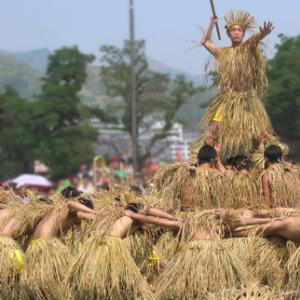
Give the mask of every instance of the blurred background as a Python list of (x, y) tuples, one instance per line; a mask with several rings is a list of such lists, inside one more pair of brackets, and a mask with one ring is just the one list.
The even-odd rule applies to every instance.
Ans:
[[(142, 188), (144, 182), (154, 174), (161, 163), (189, 160), (189, 144), (199, 136), (198, 123), (208, 104), (216, 93), (209, 76), (205, 70), (210, 56), (200, 44), (201, 37), (210, 20), (211, 12), (209, 1), (151, 0), (86, 0), (53, 0), (49, 1), (33, 0), (22, 1), (12, 0), (2, 0), (0, 15), (0, 180), (4, 183), (14, 183), (20, 187), (30, 185), (50, 189), (60, 189), (71, 184), (78, 186), (84, 191), (92, 191), (97, 187), (115, 183), (135, 184)], [(270, 64), (269, 75), (269, 88), (264, 100), (276, 131), (291, 148), (290, 157), (295, 162), (300, 160), (300, 32), (299, 3), (295, 1), (215, 0), (222, 36), (221, 42), (214, 34), (214, 41), (221, 46), (230, 45), (225, 33), (223, 15), (230, 9), (245, 9), (257, 18), (258, 24), (271, 20), (276, 29), (266, 41), (265, 50)], [(36, 174), (20, 181), (20, 174)], [(49, 179), (42, 185), (39, 176)]]

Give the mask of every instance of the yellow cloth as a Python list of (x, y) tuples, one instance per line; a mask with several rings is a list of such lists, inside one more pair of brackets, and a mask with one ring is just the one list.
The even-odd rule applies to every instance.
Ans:
[(153, 249), (150, 255), (149, 256), (148, 260), (152, 262), (159, 261), (161, 260), (161, 257), (158, 252)]
[(29, 243), (34, 244), (35, 244), (50, 238), (51, 237), (42, 237), (37, 239), (31, 240), (31, 242)]
[(213, 118), (213, 121), (220, 122), (222, 121), (223, 117), (223, 115), (224, 111), (222, 107), (219, 107), (216, 112)]
[(0, 236), (0, 241), (2, 241), (2, 245), (1, 243), (0, 245), (2, 248), (1, 250), (7, 251), (8, 258), (11, 264), (16, 266), (18, 270), (19, 274), (20, 273), (24, 270), (25, 264), (25, 255), (24, 253), (16, 241), (8, 237), (2, 236)]
[(15, 248), (15, 249), (11, 251), (9, 256), (10, 260), (14, 261), (15, 262), (18, 269), (19, 273), (22, 273), (24, 269), (25, 265), (25, 255), (23, 251), (21, 249)]

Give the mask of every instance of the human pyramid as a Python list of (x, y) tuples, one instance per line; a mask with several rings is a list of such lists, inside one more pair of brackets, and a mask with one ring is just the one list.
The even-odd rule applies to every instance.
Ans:
[(114, 186), (91, 195), (79, 193), (75, 188), (69, 187), (59, 194), (46, 198), (34, 193), (30, 194), (30, 203), (26, 205), (18, 203), (12, 191), (0, 190), (0, 215), (0, 299), (162, 299), (166, 300), (175, 299), (300, 299), (300, 216), (300, 168), (286, 160), (287, 147), (276, 137), (260, 98), (266, 87), (266, 62), (259, 43), (273, 28), (271, 22), (264, 24), (258, 33), (243, 43), (244, 32), (254, 27), (254, 18), (244, 11), (232, 11), (225, 17), (227, 32), (233, 47), (219, 48), (211, 42), (211, 35), (216, 19), (212, 18), (202, 42), (218, 61), (218, 95), (201, 122), (203, 134), (193, 146), (193, 161), (168, 165), (159, 169), (150, 183), (146, 193), (142, 195), (128, 187)]

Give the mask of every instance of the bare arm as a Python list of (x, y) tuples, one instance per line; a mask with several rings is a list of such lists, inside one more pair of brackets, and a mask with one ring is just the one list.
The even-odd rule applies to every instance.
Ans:
[(175, 215), (170, 214), (165, 212), (158, 209), (149, 207), (150, 208), (146, 208), (142, 213), (146, 213), (144, 214), (150, 216), (158, 217), (170, 220), (177, 221), (178, 219), (179, 218)]
[(268, 209), (259, 209), (253, 210), (253, 217), (260, 217), (260, 218), (272, 216), (277, 215), (295, 216), (299, 215), (300, 211), (299, 210), (294, 208), (280, 207), (274, 207), (276, 208)]
[(264, 26), (263, 27), (259, 27), (261, 31), (255, 34), (251, 37), (249, 38), (247, 42), (249, 42), (253, 47), (257, 47), (258, 43), (262, 40), (273, 31), (275, 27), (274, 27), (272, 22), (268, 21), (270, 22), (264, 22)]
[(262, 181), (263, 191), (265, 202), (266, 207), (269, 208), (271, 207), (271, 192), (269, 176), (268, 172), (265, 172), (262, 177)]
[(95, 214), (97, 213), (93, 210), (78, 202), (74, 201), (68, 201), (67, 203), (69, 210), (81, 211), (82, 212), (90, 214)]
[(133, 211), (126, 210), (124, 213), (133, 220), (158, 226), (164, 227), (172, 230), (176, 230), (180, 229), (181, 226), (180, 222), (163, 218), (156, 217), (143, 215), (144, 214), (137, 213), (131, 212)]
[(239, 226), (244, 226), (255, 225), (259, 225), (269, 223), (269, 222), (275, 220), (271, 218), (243, 218), (245, 219), (241, 219), (240, 222)]
[(221, 156), (222, 149), (221, 148), (221, 144), (217, 144), (215, 147), (215, 149), (217, 153), (217, 161), (216, 165), (218, 170), (225, 174), (230, 175), (230, 173), (228, 173), (226, 169), (222, 163)]
[(80, 211), (78, 211), (77, 214), (78, 217), (82, 219), (93, 219), (95, 218), (95, 214), (88, 213)]
[(218, 54), (219, 50), (219, 49), (211, 40), (212, 31), (216, 21), (217, 21), (217, 18), (212, 17), (209, 25), (206, 31), (205, 32), (203, 37), (201, 43), (209, 52), (215, 56)]

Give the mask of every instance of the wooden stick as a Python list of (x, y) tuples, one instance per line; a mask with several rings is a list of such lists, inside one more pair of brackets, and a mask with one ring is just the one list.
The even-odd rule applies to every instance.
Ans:
[[(217, 18), (217, 17), (214, 4), (213, 0), (210, 0), (210, 3), (214, 19), (215, 18)], [(216, 29), (219, 41), (220, 39), (221, 41), (221, 37), (219, 27), (218, 22), (215, 22)]]

